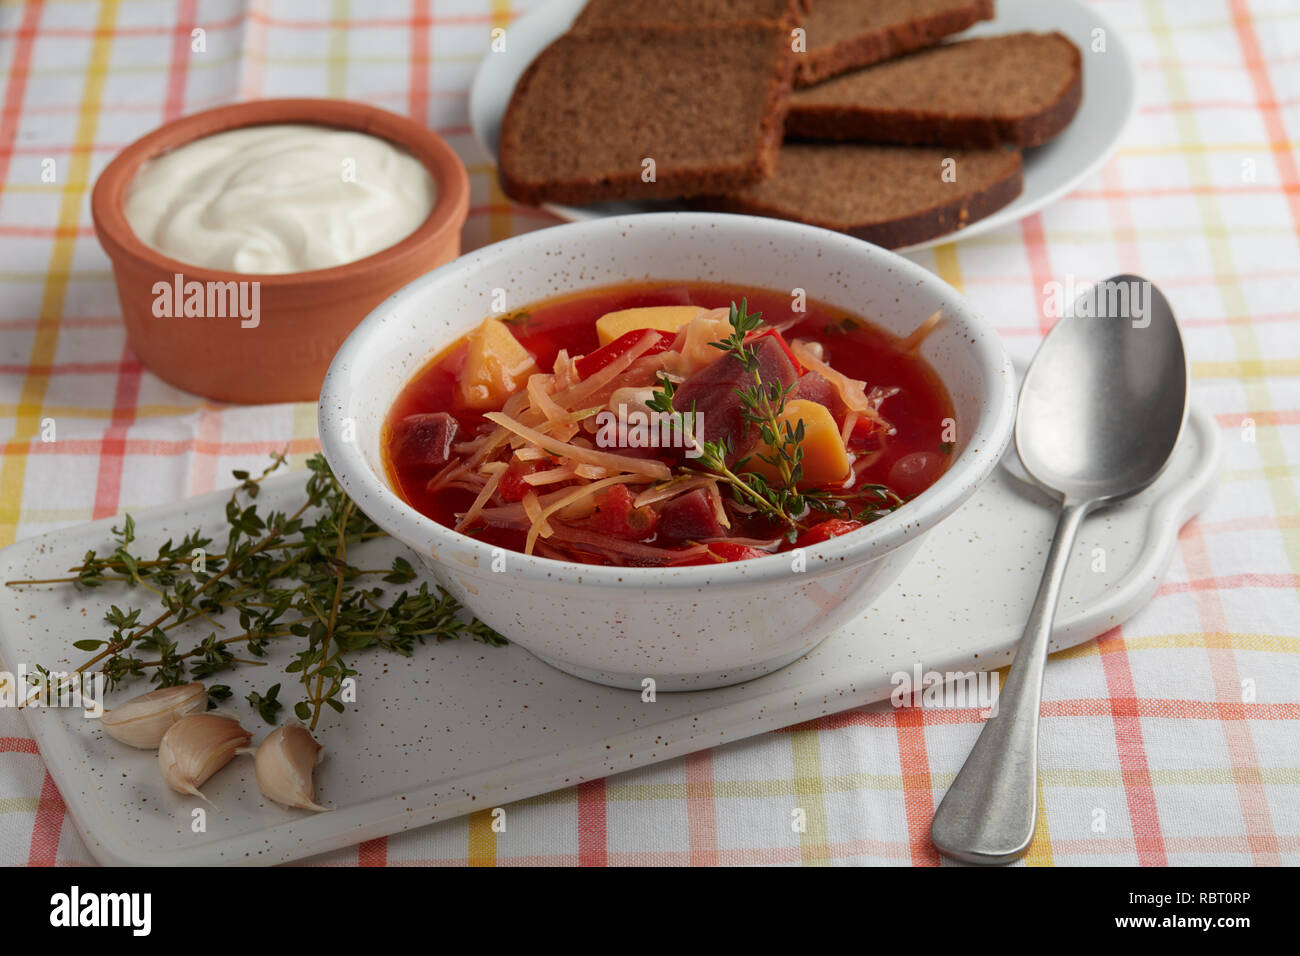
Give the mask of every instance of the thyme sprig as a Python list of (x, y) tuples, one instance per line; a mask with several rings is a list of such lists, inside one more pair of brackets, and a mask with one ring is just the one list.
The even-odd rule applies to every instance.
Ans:
[[(745, 501), (774, 521), (791, 524), (784, 512), (771, 500), (770, 493), (765, 493), (767, 483), (761, 476), (754, 473), (737, 474), (725, 463), (731, 448), (729, 437), (721, 440), (700, 442), (695, 447), (700, 453), (698, 458), (704, 470), (683, 467), (685, 474), (707, 474), (720, 479), (731, 488), (733, 496), (740, 501)], [(646, 404), (650, 410), (669, 414), (679, 414), (674, 406), (675, 384), (665, 376), (661, 375), (658, 382), (659, 388), (653, 391)], [(683, 414), (693, 416), (695, 412), (693, 404), (691, 409)]]
[[(748, 472), (751, 486), (794, 524), (809, 510), (808, 502), (796, 487), (802, 478), (803, 442), (806, 429), (802, 420), (795, 424), (782, 419), (788, 398), (796, 382), (785, 385), (778, 381), (766, 382), (762, 379), (756, 346), (745, 339), (762, 326), (762, 313), (748, 313), (746, 299), (738, 305), (731, 303), (729, 316), (732, 332), (727, 339), (710, 345), (735, 357), (752, 377), (753, 384), (737, 388), (743, 420), (757, 427), (763, 443), (771, 453), (757, 453), (757, 457), (776, 469), (780, 480), (774, 485), (755, 472)], [(749, 457), (738, 463), (742, 471)]]
[[(755, 425), (771, 453), (756, 456), (776, 468), (780, 481), (770, 483), (763, 475), (743, 467), (753, 456), (740, 459), (734, 469), (726, 463), (733, 450), (729, 437), (699, 443), (699, 461), (704, 470), (727, 484), (736, 499), (755, 507), (768, 518), (787, 527), (789, 534), (803, 529), (800, 519), (810, 510), (805, 497), (796, 487), (802, 473), (804, 426), (802, 420), (796, 425), (779, 420), (793, 385), (763, 381), (755, 345), (745, 339), (762, 326), (762, 312), (748, 312), (747, 298), (738, 304), (731, 302), (728, 316), (731, 331), (726, 339), (709, 344), (735, 358), (753, 382), (736, 388), (744, 420)], [(653, 410), (674, 413), (673, 400), (675, 386), (665, 377), (660, 377), (660, 386), (646, 404)]]
[[(734, 468), (726, 463), (733, 450), (730, 437), (699, 443), (699, 462), (704, 470), (686, 469), (689, 473), (707, 473), (728, 485), (734, 498), (753, 506), (768, 519), (785, 526), (787, 539), (793, 540), (806, 526), (806, 517), (813, 512), (852, 517), (865, 523), (879, 519), (904, 503), (904, 499), (883, 485), (862, 485), (845, 492), (799, 489), (804, 451), (805, 425), (801, 418), (796, 424), (782, 418), (795, 384), (763, 381), (755, 343), (749, 337), (762, 327), (762, 312), (749, 313), (747, 299), (731, 303), (728, 316), (731, 332), (724, 340), (709, 344), (736, 359), (753, 382), (736, 388), (743, 420), (757, 428), (765, 449), (737, 461)], [(675, 384), (663, 375), (647, 404), (654, 411), (674, 413)], [(776, 470), (777, 480), (769, 481), (765, 476), (746, 467), (755, 456)]]
[[(74, 670), (73, 676), (101, 672), (109, 689), (144, 676), (161, 687), (202, 680), (245, 664), (260, 666), (272, 641), (295, 640), (301, 646), (285, 670), (301, 684), (301, 697), (292, 708), (314, 730), (325, 707), (344, 713), (347, 681), (359, 673), (350, 665), (355, 653), (372, 647), (410, 657), (417, 643), (467, 637), (495, 646), (507, 642), (479, 620), (466, 620), (459, 603), (439, 587), (421, 582), (417, 591), (402, 590), (394, 597), (367, 581), (376, 577), (390, 585), (410, 584), (418, 576), (409, 561), (399, 555), (388, 568), (359, 568), (348, 562), (348, 548), (385, 534), (350, 500), (320, 454), (309, 459), (305, 501), (291, 515), (277, 510), (261, 515), (256, 502), (263, 480), (288, 462), (282, 453), (258, 476), (235, 470), (239, 482), (226, 505), (227, 536), (221, 552), (209, 555), (214, 540), (197, 528), (176, 544), (168, 540), (147, 560), (135, 552), (136, 524), (130, 515), (111, 531), (116, 545), (103, 555), (91, 549), (67, 577), (8, 581), (8, 586), (68, 583), (87, 590), (115, 583), (156, 593), (162, 611), (147, 621), (141, 608), (110, 607), (104, 618), (110, 637), (76, 641), (75, 648), (94, 654)], [(274, 723), (282, 707), (279, 683), (262, 692), (250, 693), (247, 702), (267, 723)], [(219, 637), (219, 614), (236, 613), (240, 633)], [(181, 644), (202, 622), (212, 629)], [(230, 697), (229, 687), (216, 685), (214, 697)], [(237, 657), (234, 648), (240, 644), (249, 657)]]

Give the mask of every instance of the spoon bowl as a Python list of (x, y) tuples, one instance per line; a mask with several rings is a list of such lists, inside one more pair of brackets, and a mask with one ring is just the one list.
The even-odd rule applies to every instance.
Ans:
[(1026, 375), (1020, 393), (1015, 436), (1017, 450), (1027, 471), (1038, 483), (1070, 500), (1109, 502), (1137, 493), (1156, 479), (1174, 449), (1185, 417), (1187, 382), (1186, 359), (1178, 327), (1168, 301), (1151, 282), (1132, 275), (1118, 275), (1094, 286), (1080, 298), (1072, 315), (1059, 321), (1047, 336)]

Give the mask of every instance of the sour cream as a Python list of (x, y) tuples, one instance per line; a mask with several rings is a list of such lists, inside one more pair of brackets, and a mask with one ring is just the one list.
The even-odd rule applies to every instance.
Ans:
[(435, 206), (436, 186), (426, 167), (411, 154), (375, 136), (318, 126), (282, 124), (248, 127), (217, 133), (186, 144), (143, 164), (127, 190), (124, 215), (139, 239), (157, 251), (190, 265), (249, 274), (286, 273), (322, 269), (352, 262), (396, 244), (416, 230)]

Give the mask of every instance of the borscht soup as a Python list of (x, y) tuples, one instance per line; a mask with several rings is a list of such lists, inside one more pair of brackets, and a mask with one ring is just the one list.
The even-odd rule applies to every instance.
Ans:
[(618, 566), (671, 567), (745, 560), (819, 543), (875, 522), (926, 490), (947, 468), (954, 451), (955, 421), (951, 400), (936, 373), (918, 356), (920, 342), (940, 318), (918, 316), (917, 331), (902, 340), (839, 308), (776, 291), (720, 284), (663, 282), (602, 288), (548, 300), (514, 313), (491, 317), (430, 361), (399, 394), (385, 422), (381, 442), (389, 480), (406, 502), (430, 519), (499, 548), (566, 561)]

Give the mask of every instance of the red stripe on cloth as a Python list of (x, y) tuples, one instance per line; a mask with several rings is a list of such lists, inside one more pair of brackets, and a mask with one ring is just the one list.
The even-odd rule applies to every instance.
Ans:
[(6, 93), (0, 115), (0, 184), (7, 183), (10, 162), (13, 152), (29, 74), (36, 31), (43, 5), (41, 0), (33, 0), (25, 5), (18, 30), (17, 41), (9, 68)]
[(1190, 524), (1194, 523), (1198, 525), (1197, 533), (1211, 535), (1241, 533), (1256, 530), (1274, 530), (1282, 528), (1282, 516), (1274, 515), (1259, 515), (1252, 517), (1233, 517), (1228, 520), (1215, 522), (1206, 522), (1196, 519), (1187, 526), (1180, 532), (1180, 536), (1189, 534)]
[(29, 853), (29, 866), (53, 866), (57, 860), (57, 854), (63, 822), (66, 812), (65, 804), (51, 776), (46, 771), (36, 813)]
[(935, 808), (932, 782), (924, 730), (926, 711), (920, 707), (900, 707), (893, 711), (899, 747), (899, 759), (912, 865), (939, 866), (939, 855), (929, 836), (929, 829)]
[[(1226, 711), (1224, 702), (1167, 698), (1145, 697), (1132, 702), (1136, 717), (1154, 717), (1189, 720), (1224, 720), (1236, 715), (1244, 719), (1256, 721), (1283, 721), (1300, 720), (1300, 702), (1254, 702), (1242, 704), (1231, 703), (1232, 713)], [(878, 703), (866, 707), (818, 718), (774, 733), (788, 733), (798, 730), (834, 730), (855, 727), (882, 728), (892, 726), (895, 722), (892, 710), (881, 710)], [(1096, 698), (1046, 700), (1042, 707), (1042, 717), (1091, 718), (1112, 716), (1109, 700)], [(932, 708), (925, 711), (925, 725), (930, 726), (950, 726), (982, 723), (985, 719), (977, 708)]]
[(126, 434), (135, 417), (143, 368), (125, 345), (120, 362), (111, 423), (105, 430), (101, 443), (95, 497), (92, 509), (92, 520), (111, 516), (116, 513), (120, 499), (121, 481), (126, 455)]
[(1121, 774), (1133, 832), (1138, 864), (1144, 866), (1164, 866), (1168, 863), (1154, 797), (1154, 789), (1145, 749), (1133, 677), (1120, 628), (1116, 628), (1098, 638), (1098, 649), (1106, 682)]
[[(1177, 62), (1178, 67), (1185, 70), (1212, 70), (1239, 74), (1242, 65), (1235, 60), (1229, 61), (1218, 61), (1196, 60), (1180, 57)], [(1143, 69), (1159, 70), (1164, 69), (1169, 65), (1170, 61), (1158, 59), (1139, 61), (1139, 66)], [(1281, 54), (1270, 58), (1272, 64), (1276, 66), (1300, 62), (1300, 54), (1287, 55)]]
[[(135, 419), (135, 407), (139, 400), (143, 369), (124, 345), (117, 367), (117, 389), (113, 396), (113, 419), (104, 430), (104, 440), (100, 447), (98, 475), (95, 480), (95, 504), (90, 511), (92, 520), (116, 514), (122, 491), (122, 469), (126, 463), (126, 435)], [(198, 15), (198, 0), (182, 0), (172, 32), (172, 58), (166, 83), (166, 98), (162, 104), (162, 121), (167, 122), (176, 118), (185, 110), (185, 89), (187, 76), (190, 71), (190, 32)]]
[[(1249, 111), (1257, 105), (1247, 101), (1215, 100), (1200, 100), (1198, 101), (1181, 101), (1164, 104), (1151, 104), (1140, 107), (1139, 113), (1149, 115), (1173, 112), (1193, 112), (1207, 110)], [(1300, 104), (1300, 99), (1292, 98), (1277, 101), (1284, 108), (1291, 108)]]
[[(340, 20), (287, 19), (268, 15), (255, 9), (250, 9), (237, 17), (223, 20), (204, 22), (204, 29), (209, 33), (242, 28), (246, 19), (265, 26), (295, 30), (328, 30), (337, 25), (365, 29), (406, 28), (410, 20), (394, 18), (371, 18), (351, 17)], [(51, 36), (94, 39), (109, 32), (90, 27), (52, 26), (40, 31)], [(443, 25), (472, 25), (484, 23), (494, 24), (501, 14), (492, 13), (480, 15), (469, 14), (439, 17), (430, 21)], [(165, 26), (138, 25), (116, 27), (110, 32), (115, 36), (152, 36), (168, 32)], [(25, 31), (21, 28), (12, 31), (0, 30), (0, 38), (22, 37)], [(508, 14), (510, 19), (520, 16), (521, 11)]]
[(430, 21), (430, 0), (413, 0), (410, 34), (411, 43), (408, 112), (411, 118), (422, 125), (427, 123), (429, 103)]
[(361, 843), (358, 848), (358, 865), (364, 867), (384, 867), (388, 866), (387, 855), (387, 839), (382, 837)]
[[(272, 16), (254, 8), (246, 12), (246, 18), (275, 28), (314, 31), (325, 31), (340, 26), (349, 29), (407, 28), (410, 21), (406, 19), (371, 17), (347, 17), (326, 20), (292, 19)], [(472, 14), (434, 17), (433, 22), (441, 26), (462, 25), (493, 24), (501, 14), (493, 13), (480, 15)], [(510, 13), (509, 18), (517, 17), (520, 13)]]
[[(90, 27), (60, 26), (43, 26), (40, 32), (44, 37), (67, 37), (93, 40), (108, 35), (116, 37), (143, 36), (154, 36), (168, 33), (171, 29), (164, 25), (115, 25), (111, 31)], [(203, 28), (209, 33), (239, 28), (243, 23), (242, 16), (219, 21), (206, 21)], [(0, 30), (0, 38), (23, 36), (23, 29), (13, 31)], [(150, 105), (150, 111), (156, 109), (156, 105)]]
[[(1025, 282), (1024, 272), (1008, 273), (987, 272), (962, 276), (965, 286), (1003, 286), (1018, 288)], [(1184, 287), (1217, 286), (1222, 280), (1222, 276), (1217, 274), (1198, 275), (1161, 275), (1160, 287)], [(1234, 272), (1235, 277), (1242, 285), (1267, 281), (1294, 282), (1295, 270), (1279, 269), (1248, 272)], [(1258, 316), (1271, 314), (1252, 311), (1248, 318), (1255, 321)], [(1180, 315), (1179, 322), (1204, 322), (1210, 319), (1183, 319)], [(1221, 308), (1216, 303), (1213, 308), (1217, 311)], [(1149, 195), (1144, 188), (1143, 196)]]
[(582, 783), (577, 789), (577, 822), (578, 828), (579, 866), (606, 866), (608, 862), (607, 837), (606, 787), (604, 779)]
[(1255, 29), (1247, 3), (1243, 0), (1231, 0), (1232, 17), (1245, 62), (1255, 93), (1257, 103), (1272, 150), (1280, 179), (1286, 191), (1293, 224), (1300, 236), (1300, 182), (1300, 173), (1297, 169), (1291, 138), (1288, 134), (1272, 84), (1267, 65), (1263, 58)]
[(183, 111), (190, 59), (192, 37), (191, 32), (194, 28), (197, 17), (197, 0), (181, 0), (177, 14), (177, 21), (173, 29), (173, 39), (170, 65), (162, 116), (165, 122), (179, 117)]
[(1293, 589), (1300, 588), (1300, 575), (1294, 574), (1241, 574), (1214, 578), (1197, 579), (1185, 582), (1176, 582), (1161, 585), (1156, 592), (1156, 596), (1203, 591), (1217, 591), (1258, 588)]
[(1026, 246), (1026, 254), (1029, 263), (1039, 329), (1044, 335), (1054, 323), (1055, 317), (1048, 317), (1046, 313), (1047, 287), (1052, 280), (1052, 271), (1046, 245), (1041, 213), (1036, 213), (1021, 221), (1022, 233)]
[[(213, 490), (217, 485), (216, 457), (222, 455), (255, 454), (269, 454), (287, 449), (291, 453), (312, 453), (319, 450), (319, 441), (314, 438), (293, 439), (286, 441), (223, 441), (211, 438), (205, 439), (204, 417), (210, 414), (215, 420), (217, 413), (204, 409), (201, 414), (199, 438), (173, 441), (145, 439), (125, 439), (123, 452), (127, 455), (158, 456), (172, 456), (194, 452), (210, 457), (202, 469), (196, 469), (193, 495)], [(67, 455), (81, 456), (98, 454), (102, 441), (89, 439), (61, 439), (57, 442), (25, 441), (11, 441), (0, 444), (0, 454)]]
[[(794, 726), (779, 729), (773, 733), (786, 733), (802, 730), (833, 730), (855, 727), (884, 728), (897, 726), (894, 709), (883, 710), (879, 702), (856, 709), (820, 717)], [(975, 723), (983, 723), (983, 718), (978, 709), (968, 708), (936, 709), (926, 711), (925, 720), (928, 725), (949, 725)]]
[[(13, 375), (28, 374), (34, 376), (73, 375), (101, 375), (115, 373), (121, 368), (121, 360), (101, 362), (70, 362), (51, 365), (41, 364), (24, 365), (20, 364), (0, 365), (0, 374)], [(112, 323), (120, 325), (120, 318), (115, 318)]]
[(9, 737), (0, 737), (0, 753), (14, 753), (39, 754), (38, 749), (34, 740), (29, 738)]
[[(66, 328), (98, 328), (117, 327), (122, 323), (119, 315), (112, 316), (96, 316), (66, 317), (61, 320), (61, 327)], [(35, 329), (39, 326), (40, 318), (6, 318), (0, 328), (0, 333), (15, 331), (27, 331)], [(2, 366), (0, 369), (16, 368), (24, 370), (29, 366)], [(45, 366), (56, 369), (64, 367), (63, 365)], [(67, 363), (68, 366), (75, 366), (79, 363)]]
[[(1261, 409), (1257, 411), (1234, 413), (1219, 413), (1214, 416), (1216, 423), (1225, 428), (1240, 428), (1245, 420), (1249, 418), (1256, 426), (1271, 426), (1300, 424), (1300, 409), (1272, 410)], [(1295, 317), (1300, 319), (1300, 312)]]
[[(1162, 198), (1182, 198), (1190, 196), (1243, 195), (1271, 195), (1293, 191), (1291, 187), (1268, 183), (1260, 184), (1209, 183), (1196, 185), (1161, 187), (1142, 186), (1140, 193), (1141, 199)], [(1104, 188), (1099, 190), (1079, 189), (1062, 198), (1080, 201), (1123, 199), (1130, 198), (1134, 193), (1125, 189)]]
[(265, 16), (256, 8), (266, 0), (249, 0), (243, 12), (244, 23), (243, 38), (243, 54), (240, 65), (241, 72), (238, 99), (260, 99), (266, 51), (266, 36), (267, 32)]
[[(75, 142), (49, 143), (27, 146), (14, 144), (10, 150), (12, 156), (26, 155), (45, 156), (105, 153), (116, 153), (129, 145), (129, 141), (112, 142), (101, 140), (92, 142), (80, 143)], [(59, 112), (74, 115), (79, 113), (79, 108), (70, 104)], [(22, 112), (24, 116), (42, 111), (24, 108)]]
[[(1187, 700), (1147, 697), (1133, 701), (1133, 711), (1137, 717), (1219, 721), (1235, 719), (1292, 721), (1300, 719), (1300, 702), (1235, 704), (1218, 701)], [(1050, 702), (1044, 705), (1043, 716), (1096, 717), (1111, 713), (1106, 700), (1076, 699), (1074, 700)]]
[[(93, 226), (80, 226), (72, 228), (52, 226), (1, 225), (0, 230), (0, 236), (23, 238), (91, 238), (94, 234)], [(42, 155), (47, 155), (51, 150), (43, 147), (38, 150)], [(15, 148), (14, 153), (23, 152)], [(4, 170), (0, 170), (1, 176)]]
[(691, 866), (718, 866), (718, 849), (716, 819), (716, 794), (711, 750), (689, 754), (685, 759), (686, 799), (690, 861)]
[[(199, 460), (191, 465), (191, 496), (215, 490), (218, 481), (217, 460), (225, 445), (220, 441), (222, 430), (222, 423), (220, 413), (216, 408), (205, 407), (200, 415), (196, 438), (184, 443), (190, 446), (187, 451), (191, 449), (200, 453)], [(268, 446), (264, 453), (270, 453), (272, 449)]]
[[(1226, 747), (1252, 857), (1253, 864), (1281, 864), (1280, 851), (1250, 726), (1251, 709), (1242, 699), (1242, 686), (1234, 649), (1231, 645), (1225, 611), (1216, 591), (1194, 592), (1194, 598), (1204, 637)], [(1212, 566), (1200, 524), (1192, 521), (1185, 534), (1179, 536), (1179, 544), (1188, 573), (1199, 577), (1212, 575)]]
[[(118, 509), (126, 450), (126, 435), (135, 418), (143, 369), (125, 345), (118, 365), (113, 417), (104, 433), (100, 453), (92, 520), (114, 515)], [(197, 0), (181, 0), (173, 33), (173, 42), (162, 118), (165, 123), (182, 115), (191, 48), (191, 34), (197, 15)]]
[[(121, 152), (131, 141), (109, 141), (98, 139), (92, 143), (79, 143), (66, 141), (48, 142), (36, 145), (11, 145), (11, 155), (50, 156)], [(21, 114), (25, 117), (44, 115), (76, 115), (80, 112), (78, 104), (66, 104), (59, 106), (40, 106), (24, 107)], [(99, 115), (115, 112), (141, 112), (156, 113), (159, 107), (155, 104), (126, 104), (101, 106)], [(471, 134), (471, 128), (463, 123), (449, 126), (428, 126), (430, 130), (446, 138)], [(409, 99), (410, 90), (405, 88), (387, 93), (366, 92), (366, 101)], [(464, 97), (463, 89), (453, 93), (443, 90), (430, 90), (426, 94), (431, 99), (460, 99)], [(228, 104), (229, 100), (225, 97), (195, 100), (195, 109)], [(25, 227), (8, 225), (7, 230), (31, 229), (39, 235), (49, 235), (56, 227)], [(1280, 187), (1266, 187), (1268, 192), (1278, 192)], [(65, 234), (73, 234), (69, 229)]]
[[(101, 115), (116, 113), (143, 113), (156, 114), (158, 107), (156, 102), (139, 102), (119, 101), (103, 103), (99, 111)], [(23, 110), (24, 117), (75, 114), (79, 111), (75, 105), (65, 104), (26, 105)], [(405, 85), (400, 89), (380, 91), (366, 91), (365, 100), (374, 103), (409, 99), (409, 89)], [(220, 96), (188, 97), (187, 102), (191, 110), (196, 112), (200, 110), (228, 104), (231, 98), (225, 94)], [(75, 151), (76, 146), (52, 145), (39, 147), (14, 147), (15, 154), (26, 152), (34, 154)], [(429, 128), (443, 136), (468, 135), (471, 131), (469, 125), (463, 124)], [(465, 93), (463, 87), (453, 90), (428, 90), (430, 99), (463, 99)], [(107, 145), (97, 143), (91, 147), (91, 151), (119, 150), (125, 145)]]
[[(1129, 838), (1091, 834), (1087, 838), (1053, 840), (1053, 850), (1058, 860), (1068, 856), (1098, 857), (1130, 855), (1133, 849), (1133, 842)], [(1221, 854), (1248, 853), (1247, 839), (1238, 835), (1184, 836), (1170, 836), (1166, 842), (1170, 853)], [(870, 838), (827, 843), (827, 860), (836, 861), (851, 857), (868, 855), (906, 862), (908, 849), (900, 842), (876, 840)], [(781, 847), (748, 847), (727, 849), (720, 852), (719, 864), (725, 866), (768, 864), (798, 864), (802, 858), (798, 846)], [(685, 851), (670, 851), (647, 853), (640, 851), (610, 852), (609, 861), (612, 866), (687, 866), (690, 855)], [(502, 858), (498, 865), (516, 867), (572, 867), (576, 861), (572, 853), (522, 855)], [(446, 867), (464, 864), (463, 856), (406, 858), (392, 865), (405, 867)], [(1300, 837), (1282, 836), (1279, 843), (1286, 852), (1300, 852)]]

